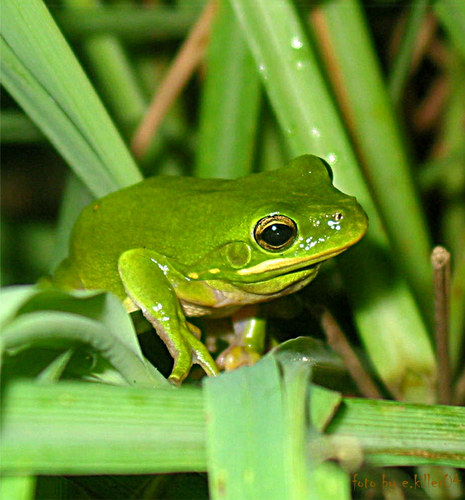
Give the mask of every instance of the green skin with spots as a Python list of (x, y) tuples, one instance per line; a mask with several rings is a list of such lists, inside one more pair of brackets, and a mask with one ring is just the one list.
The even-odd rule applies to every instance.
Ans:
[[(106, 196), (85, 208), (76, 222), (71, 239), (69, 256), (59, 267), (54, 276), (55, 285), (64, 288), (102, 289), (116, 294), (130, 311), (139, 309), (154, 326), (175, 360), (170, 380), (178, 384), (186, 377), (193, 363), (199, 363), (209, 376), (219, 372), (209, 352), (197, 337), (185, 316), (228, 315), (242, 306), (267, 301), (298, 290), (310, 282), (317, 274), (319, 263), (342, 252), (360, 240), (366, 231), (368, 222), (364, 211), (354, 198), (341, 193), (333, 186), (327, 164), (315, 156), (305, 155), (292, 160), (286, 167), (231, 180), (163, 176), (155, 177)], [(268, 248), (257, 232), (257, 223), (265, 218), (279, 216), (293, 220), (294, 228), (282, 237), (290, 237), (281, 248)]]

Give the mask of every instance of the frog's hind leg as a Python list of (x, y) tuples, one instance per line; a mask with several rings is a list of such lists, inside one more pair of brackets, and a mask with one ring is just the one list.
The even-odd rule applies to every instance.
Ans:
[(56, 270), (51, 278), (51, 282), (55, 286), (61, 289), (66, 290), (76, 290), (85, 288), (74, 266), (72, 266), (70, 261), (67, 257), (66, 259), (62, 261)]

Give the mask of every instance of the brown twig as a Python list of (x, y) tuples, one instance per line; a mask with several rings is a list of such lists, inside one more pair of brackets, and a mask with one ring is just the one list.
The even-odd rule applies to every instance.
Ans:
[(431, 259), (434, 276), (434, 298), (435, 337), (438, 367), (438, 399), (441, 404), (450, 404), (451, 400), (451, 374), (449, 354), (449, 304), (450, 282), (450, 254), (444, 247), (438, 246), (433, 249)]
[(434, 15), (430, 11), (425, 17), (421, 27), (413, 50), (410, 69), (410, 73), (415, 72), (426, 53), (432, 42), (434, 36), (437, 29), (437, 21)]
[(339, 107), (346, 122), (349, 128), (353, 133), (354, 127), (353, 111), (351, 107), (349, 95), (347, 88), (344, 83), (345, 82), (340, 65), (337, 59), (331, 39), (330, 31), (324, 11), (321, 7), (315, 7), (310, 11), (309, 21), (312, 25), (316, 36), (317, 43), (322, 55), (322, 59), (327, 69), (327, 74), (338, 101)]
[[(420, 28), (413, 50), (410, 63), (409, 74), (413, 74), (414, 73), (425, 56), (433, 40), (433, 38), (437, 29), (437, 21), (434, 15), (430, 11), (425, 17)], [(394, 28), (388, 50), (388, 54), (392, 62), (399, 49), (406, 27), (407, 13), (404, 13), (399, 19), (395, 27)]]
[(465, 403), (465, 368), (464, 368), (457, 380), (455, 387), (455, 389), (452, 403), (455, 405), (464, 405)]
[(376, 399), (380, 399), (383, 397), (374, 382), (361, 364), (357, 356), (331, 313), (325, 308), (321, 308), (319, 316), (320, 323), (323, 330), (326, 335), (328, 343), (332, 348), (336, 352), (340, 355), (346, 367), (360, 391), (366, 397)]
[(444, 41), (437, 38), (432, 40), (432, 41), (429, 47), (428, 54), (429, 59), (441, 70), (446, 70), (451, 58), (451, 55), (448, 48), (444, 42)]
[(216, 11), (216, 2), (211, 0), (206, 6), (181, 47), (165, 78), (161, 84), (140, 124), (135, 133), (131, 142), (131, 148), (137, 158), (144, 155), (164, 116), (183, 88), (202, 59), (208, 40), (211, 24)]
[(445, 104), (449, 93), (449, 81), (447, 77), (443, 75), (439, 75), (433, 82), (430, 87), (426, 96), (415, 111), (412, 118), (413, 124), (417, 131), (422, 132), (434, 126), (441, 116)]

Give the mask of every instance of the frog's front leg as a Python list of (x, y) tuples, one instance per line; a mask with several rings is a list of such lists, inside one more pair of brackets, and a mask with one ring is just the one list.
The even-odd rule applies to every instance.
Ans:
[(198, 363), (210, 377), (219, 373), (215, 363), (204, 344), (196, 337), (187, 322), (170, 277), (175, 274), (166, 258), (154, 251), (140, 248), (126, 251), (120, 257), (118, 263), (119, 274), (128, 296), (141, 310), (146, 319), (152, 324), (167, 347), (174, 360), (173, 370), (169, 378), (174, 384), (180, 384), (187, 375), (193, 363)]

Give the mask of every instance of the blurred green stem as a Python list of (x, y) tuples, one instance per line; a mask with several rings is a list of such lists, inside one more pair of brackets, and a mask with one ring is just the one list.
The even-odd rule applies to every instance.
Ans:
[(22, 111), (2, 110), (0, 117), (0, 135), (2, 143), (24, 143), (41, 142), (45, 140), (44, 136), (41, 132), (27, 116)]
[(90, 3), (85, 0), (75, 2), (65, 2), (67, 8), (59, 10), (55, 13), (55, 17), (67, 36), (71, 38), (86, 38), (91, 35), (102, 34), (110, 34), (131, 42), (141, 42), (153, 39), (162, 40), (177, 39), (185, 36), (198, 17), (202, 7), (201, 4), (190, 5), (189, 8), (175, 9), (170, 6), (159, 6), (144, 8), (134, 5), (129, 6), (123, 5), (107, 5), (103, 6)]
[(200, 123), (200, 128), (195, 175), (201, 177), (211, 177), (232, 178), (245, 175), (251, 171), (254, 148), (260, 99), (260, 80), (252, 57), (239, 25), (235, 19), (230, 5), (223, 1), (220, 5), (213, 26), (209, 48), (207, 75), (203, 93)]
[(461, 0), (436, 0), (434, 3), (434, 10), (440, 21), (453, 43), (461, 54), (462, 59), (465, 59), (465, 32), (464, 28), (465, 24), (465, 3)]
[[(119, 40), (114, 35), (105, 33), (99, 34), (90, 33), (82, 42), (93, 71), (109, 103), (117, 121), (121, 126), (126, 135), (132, 132), (144, 113), (147, 103), (130, 63)], [(80, 11), (87, 12), (87, 16), (92, 17), (88, 9), (101, 7), (99, 0), (64, 0), (64, 4), (69, 8), (79, 9)]]
[[(419, 33), (424, 19), (427, 12), (430, 0), (413, 0), (415, 1), (408, 5), (409, 13), (402, 34), (402, 39), (392, 67), (389, 79), (389, 90), (392, 101), (395, 105), (399, 105), (401, 100), (403, 90), (409, 75), (412, 58)], [(364, 74), (369, 73), (367, 70)]]

